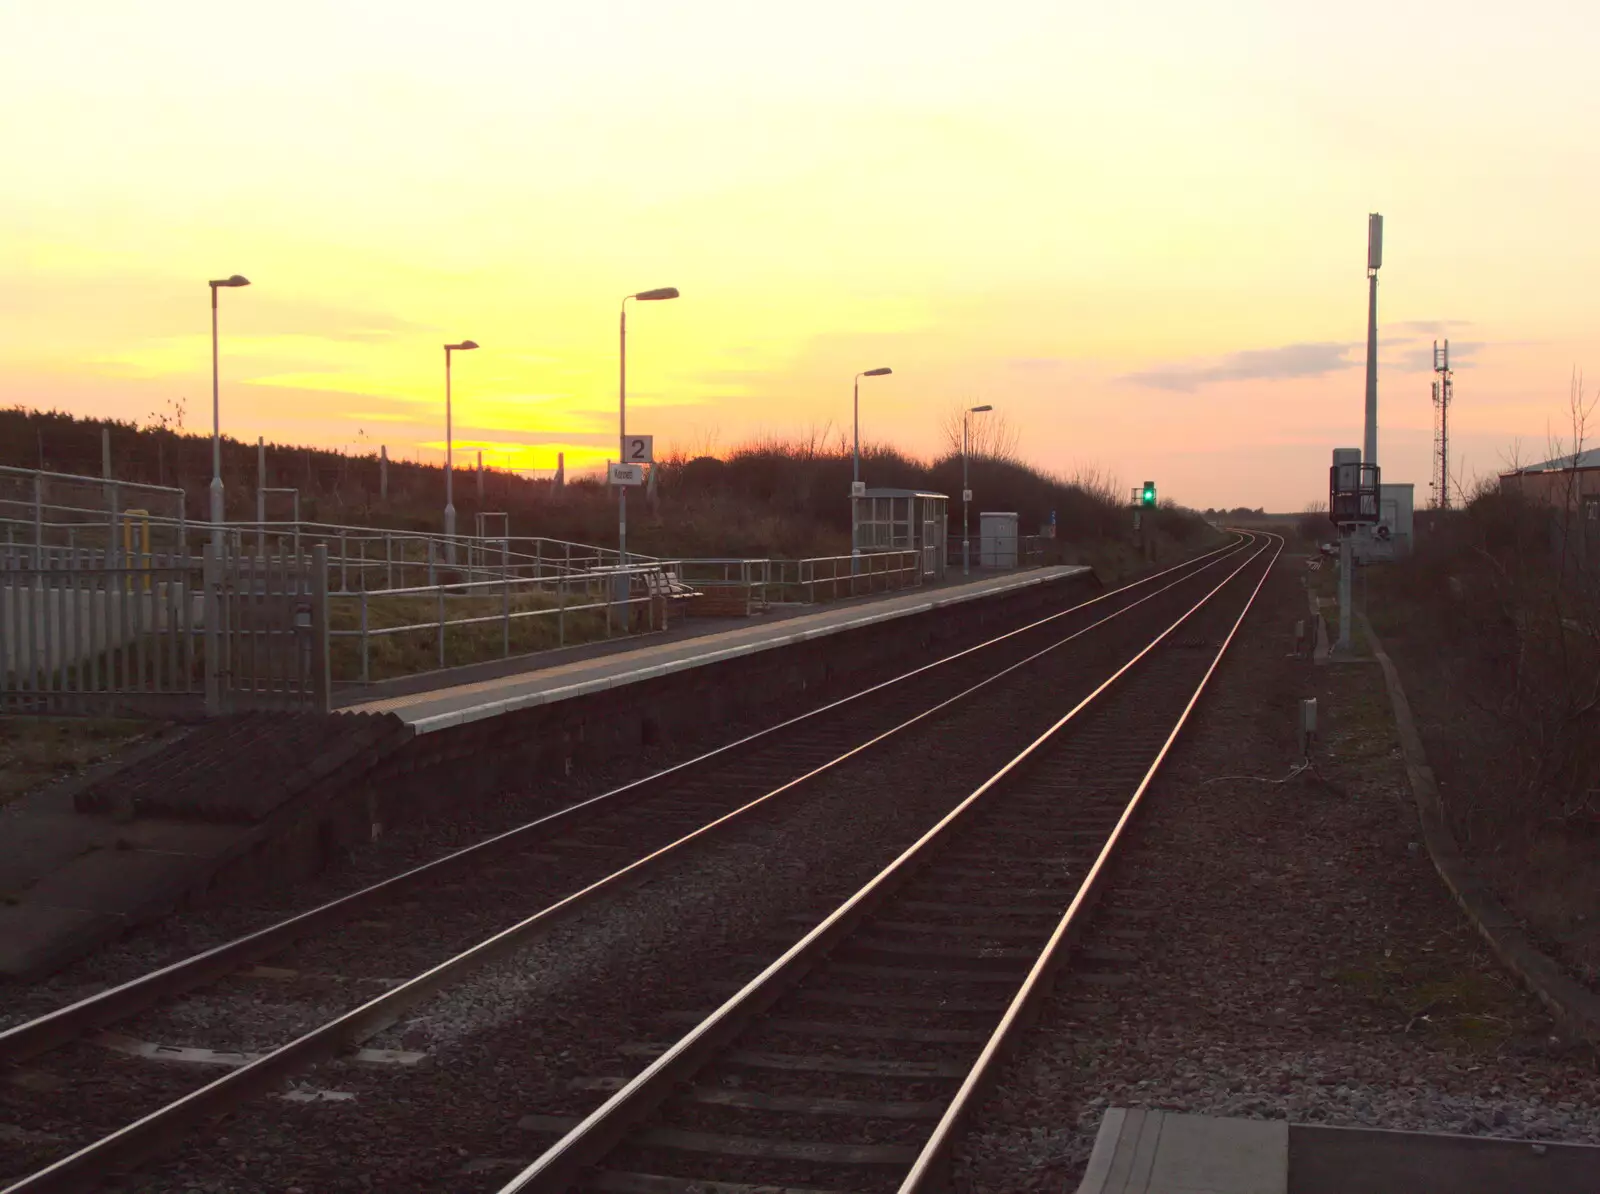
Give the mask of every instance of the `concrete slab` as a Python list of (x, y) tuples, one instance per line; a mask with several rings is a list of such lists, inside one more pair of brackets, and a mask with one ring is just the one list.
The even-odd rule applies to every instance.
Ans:
[(46, 814), (42, 815), (11, 815), (0, 822), (5, 844), (0, 851), (0, 896), (15, 896), (104, 841), (104, 827), (71, 814)]
[(1288, 1194), (1288, 1125), (1286, 1121), (1216, 1118), (1160, 1111), (1111, 1108), (1104, 1117), (1079, 1194)]
[(44, 974), (114, 938), (125, 926), (123, 918), (108, 913), (31, 903), (0, 905), (0, 975), (25, 979)]
[(1111, 1107), (1106, 1111), (1078, 1194), (1417, 1194), (1421, 1191), (1447, 1191), (1451, 1194), (1591, 1194), (1600, 1189), (1600, 1146), (1288, 1123), (1282, 1120), (1252, 1120)]
[(360, 713), (393, 712), (421, 735), (543, 704), (570, 699), (690, 669), (972, 601), (987, 599), (1091, 571), (1086, 566), (1063, 565), (896, 595), (878, 600), (787, 618), (775, 623), (756, 623), (715, 634), (638, 648), (627, 652), (436, 690), (348, 705), (339, 712)]
[(50, 873), (25, 893), (18, 907), (40, 905), (102, 913), (123, 917), (143, 916), (148, 908), (176, 899), (206, 868), (204, 861), (194, 855), (147, 850), (97, 849)]
[(1415, 1194), (1419, 1191), (1448, 1191), (1452, 1194), (1592, 1194), (1600, 1188), (1600, 1146), (1313, 1125), (1293, 1125), (1289, 1137), (1289, 1194)]

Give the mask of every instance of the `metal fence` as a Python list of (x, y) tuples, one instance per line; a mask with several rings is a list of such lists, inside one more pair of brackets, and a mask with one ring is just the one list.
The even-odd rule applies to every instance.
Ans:
[(310, 557), (231, 556), (209, 546), (204, 557), (154, 552), (110, 553), (93, 548), (32, 548), (27, 553), (0, 552), (0, 711), (34, 713), (140, 713), (161, 716), (213, 715), (247, 709), (328, 709), (326, 553), (318, 549)]
[(177, 556), (187, 553), (190, 525), (185, 520), (182, 489), (0, 466), (0, 544), (10, 554), (43, 547), (98, 549), (115, 561), (130, 547)]
[[(332, 594), (329, 638), (335, 686), (366, 683), (591, 641), (648, 632), (665, 625), (671, 570), (653, 562), (542, 577), (518, 578), (506, 573), (496, 579)], [(621, 578), (626, 578), (628, 596), (622, 597)]]

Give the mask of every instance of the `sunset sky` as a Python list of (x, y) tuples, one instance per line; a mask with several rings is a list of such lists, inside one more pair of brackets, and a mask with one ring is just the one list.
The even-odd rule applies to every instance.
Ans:
[(443, 459), (443, 342), (471, 336), (484, 348), (456, 360), (456, 449), (524, 469), (591, 466), (616, 450), (617, 304), (625, 293), (672, 284), (684, 297), (630, 314), (630, 429), (690, 451), (725, 450), (754, 435), (849, 430), (852, 374), (885, 364), (895, 375), (863, 382), (863, 437), (928, 455), (940, 449), (940, 421), (958, 403), (992, 402), (1020, 429), (1025, 456), (1055, 471), (1092, 465), (1190, 504), (1297, 509), (1325, 492), (1329, 448), (1361, 443), (1367, 212), (1386, 215), (1380, 392), (1384, 480), (1413, 482), (1426, 502), (1431, 442), (1430, 341), (1448, 334), (1456, 361), (1455, 452), (1467, 475), (1546, 456), (1546, 431), (1564, 419), (1573, 369), (1600, 376), (1594, 281), (1600, 262), (1600, 98), (1590, 61), (1600, 23), (1591, 0), (1460, 7), (1407, 0), (1317, 6), (1258, 0), (1222, 4), (827, 0), (783, 7), (744, 0), (423, 3), (0, 0), (0, 401), (139, 421), (181, 397), (190, 430), (210, 429), (208, 278), (243, 272), (254, 285), (222, 294), (223, 426), (228, 434)]

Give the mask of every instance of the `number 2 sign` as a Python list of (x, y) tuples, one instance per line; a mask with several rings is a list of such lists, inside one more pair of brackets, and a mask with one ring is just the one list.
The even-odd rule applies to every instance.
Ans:
[(632, 464), (653, 463), (653, 435), (630, 435), (626, 436), (624, 442), (625, 449), (623, 463)]

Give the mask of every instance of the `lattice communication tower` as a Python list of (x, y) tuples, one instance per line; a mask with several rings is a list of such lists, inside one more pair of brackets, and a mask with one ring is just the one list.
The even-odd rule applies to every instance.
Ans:
[(1435, 417), (1433, 476), (1430, 486), (1433, 490), (1433, 504), (1436, 509), (1450, 509), (1450, 498), (1448, 413), (1452, 398), (1453, 384), (1449, 363), (1448, 340), (1444, 340), (1442, 347), (1438, 341), (1434, 342), (1434, 371), (1439, 378), (1431, 385)]

